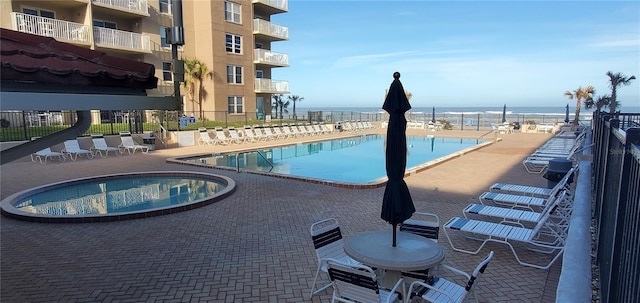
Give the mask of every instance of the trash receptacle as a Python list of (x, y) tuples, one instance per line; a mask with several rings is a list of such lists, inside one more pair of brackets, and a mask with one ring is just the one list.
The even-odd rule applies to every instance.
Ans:
[(189, 121), (190, 124), (192, 124), (196, 123), (196, 119), (195, 116), (191, 115), (193, 116), (190, 116)]
[(188, 123), (187, 117), (186, 116), (182, 116), (180, 119), (180, 126), (182, 127), (186, 127)]
[(155, 150), (155, 139), (156, 139), (153, 133), (151, 133), (143, 135), (142, 140), (143, 140), (143, 144), (148, 147), (149, 150)]
[(559, 181), (564, 177), (571, 168), (573, 164), (573, 161), (563, 158), (556, 158), (550, 160), (547, 170), (544, 174), (543, 177), (548, 180), (547, 185), (548, 188), (552, 188), (556, 186)]

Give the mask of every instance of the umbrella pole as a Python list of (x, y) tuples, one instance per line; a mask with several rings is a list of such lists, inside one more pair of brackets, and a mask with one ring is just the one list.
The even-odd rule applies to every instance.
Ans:
[(392, 247), (396, 247), (396, 224), (393, 224), (393, 236)]

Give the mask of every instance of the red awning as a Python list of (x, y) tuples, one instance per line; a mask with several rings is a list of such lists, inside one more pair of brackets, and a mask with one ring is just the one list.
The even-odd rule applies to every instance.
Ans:
[(1, 72), (0, 74), (2, 82), (16, 82), (43, 83), (70, 86), (89, 86), (112, 87), (139, 89), (152, 89), (157, 87), (157, 80), (154, 65), (142, 62), (121, 58), (67, 43), (59, 42), (52, 38), (23, 33), (6, 29), (0, 29)]

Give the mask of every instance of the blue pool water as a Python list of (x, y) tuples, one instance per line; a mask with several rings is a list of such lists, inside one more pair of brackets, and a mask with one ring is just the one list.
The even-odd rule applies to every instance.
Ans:
[[(384, 143), (384, 136), (378, 135), (366, 135), (357, 137), (273, 148), (236, 154), (205, 155), (182, 158), (177, 160), (193, 163), (222, 167), (238, 168), (242, 170), (264, 172), (344, 183), (367, 183), (386, 177)], [(447, 138), (420, 137), (407, 137), (408, 146), (407, 169), (421, 165), (425, 163), (474, 146), (484, 142), (486, 140)]]
[(210, 203), (214, 201), (216, 197), (223, 193), (228, 193), (235, 183), (226, 177), (207, 174), (176, 172), (153, 172), (103, 176), (85, 179), (80, 179), (48, 185), (13, 195), (1, 202), (3, 214), (17, 214), (33, 217), (50, 218), (80, 218), (119, 217), (128, 216), (134, 218), (150, 216), (148, 212), (157, 212), (151, 215), (164, 214), (192, 208), (197, 204), (205, 202)]

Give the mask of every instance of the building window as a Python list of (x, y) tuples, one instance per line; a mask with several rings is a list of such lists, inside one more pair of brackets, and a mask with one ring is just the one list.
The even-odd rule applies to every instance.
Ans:
[(260, 79), (263, 78), (264, 73), (263, 72), (262, 70), (256, 70), (256, 78)]
[(172, 63), (170, 62), (166, 62), (166, 61), (162, 63), (163, 71), (163, 80), (166, 81), (171, 81), (173, 80), (172, 73)]
[(171, 0), (160, 0), (159, 3), (159, 7), (160, 13), (169, 14), (171, 15), (172, 13), (172, 9), (171, 11), (172, 5)]
[(232, 34), (226, 34), (226, 52), (229, 53), (241, 54), (241, 36)]
[(236, 114), (243, 113), (243, 97), (241, 96), (229, 96), (228, 99), (228, 112), (231, 114)]
[(22, 7), (22, 13), (35, 16), (39, 16), (47, 18), (55, 19), (55, 13), (54, 11), (50, 11), (37, 8)]
[(100, 20), (93, 20), (93, 26), (96, 27), (112, 29), (117, 29), (117, 25), (115, 22)]
[(241, 23), (241, 5), (237, 3), (226, 1), (224, 2), (225, 14), (225, 21), (228, 21), (236, 23)]
[(166, 27), (162, 27), (161, 25), (160, 30), (161, 46), (164, 47), (170, 47), (171, 45), (167, 42), (166, 31)]
[(234, 84), (242, 84), (242, 68), (241, 66), (227, 65), (227, 83)]

